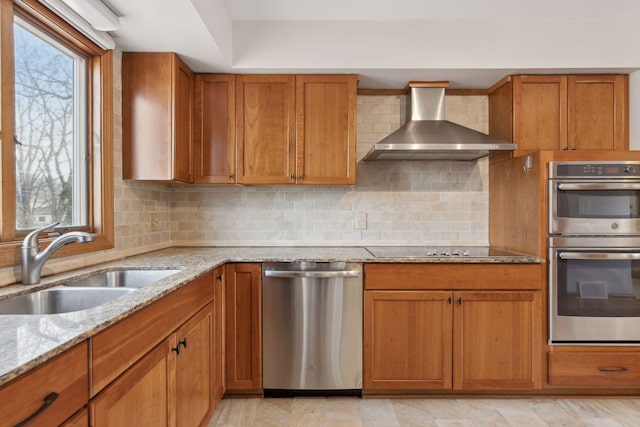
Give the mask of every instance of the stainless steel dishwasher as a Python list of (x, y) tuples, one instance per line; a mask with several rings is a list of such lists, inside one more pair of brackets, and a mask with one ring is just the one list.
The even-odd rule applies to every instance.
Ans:
[(362, 265), (357, 263), (333, 262), (312, 262), (301, 261), (288, 263), (263, 263), (263, 384), (265, 396), (331, 394), (360, 394), (362, 386), (362, 304), (363, 293)]

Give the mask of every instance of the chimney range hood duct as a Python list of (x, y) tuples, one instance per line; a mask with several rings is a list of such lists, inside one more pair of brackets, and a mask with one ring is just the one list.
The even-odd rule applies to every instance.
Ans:
[(411, 119), (402, 127), (375, 144), (363, 159), (367, 161), (380, 160), (438, 160), (473, 161), (494, 154), (516, 150), (516, 145), (448, 121), (444, 120), (445, 104), (445, 87), (421, 87), (411, 86), (410, 100)]

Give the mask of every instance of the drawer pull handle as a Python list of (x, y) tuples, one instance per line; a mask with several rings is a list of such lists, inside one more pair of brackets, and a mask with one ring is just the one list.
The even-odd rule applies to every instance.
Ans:
[(620, 372), (620, 373), (629, 371), (628, 370), (628, 368), (624, 367), (598, 367), (599, 371), (604, 372)]
[(29, 423), (49, 407), (59, 396), (59, 394), (55, 392), (52, 392), (45, 396), (43, 404), (32, 414), (28, 417), (19, 423), (14, 426), (16, 427), (21, 427), (25, 426)]

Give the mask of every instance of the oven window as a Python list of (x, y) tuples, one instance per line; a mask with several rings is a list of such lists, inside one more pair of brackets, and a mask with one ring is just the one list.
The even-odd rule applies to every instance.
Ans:
[(639, 207), (640, 203), (640, 191), (636, 190), (599, 190), (595, 191), (591, 190), (565, 190), (557, 192), (557, 216), (569, 218), (610, 218), (615, 219), (636, 218), (640, 217)]
[(558, 316), (611, 317), (640, 317), (640, 261), (624, 260), (610, 260), (558, 259), (557, 282), (557, 298)]

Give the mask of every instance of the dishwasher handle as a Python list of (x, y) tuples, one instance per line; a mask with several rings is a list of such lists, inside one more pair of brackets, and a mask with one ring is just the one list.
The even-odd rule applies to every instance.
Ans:
[(296, 270), (291, 271), (281, 270), (267, 270), (263, 273), (268, 277), (291, 278), (340, 278), (359, 277), (362, 273), (358, 270), (346, 270), (324, 271)]

